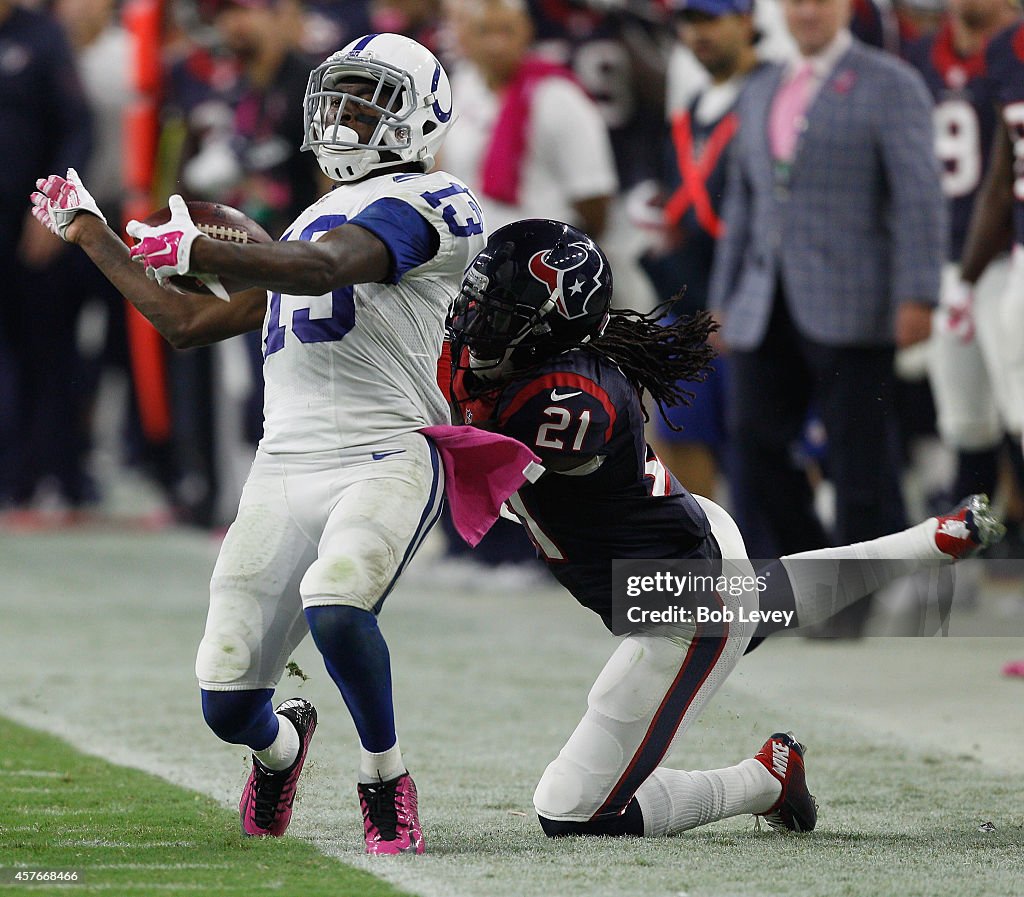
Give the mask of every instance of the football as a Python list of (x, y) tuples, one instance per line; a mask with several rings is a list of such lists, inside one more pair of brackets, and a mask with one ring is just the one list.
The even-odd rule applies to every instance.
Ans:
[[(268, 243), (274, 241), (263, 227), (244, 213), (232, 207), (220, 203), (204, 201), (187, 201), (186, 204), (192, 219), (201, 233), (214, 239), (238, 243)], [(197, 278), (185, 275), (177, 275), (170, 278), (171, 284), (184, 291), (212, 295), (208, 287)], [(167, 222), (172, 214), (167, 206), (146, 217), (144, 223), (153, 227)], [(229, 278), (222, 278), (222, 283), (229, 294), (245, 288), (246, 284), (234, 282)]]

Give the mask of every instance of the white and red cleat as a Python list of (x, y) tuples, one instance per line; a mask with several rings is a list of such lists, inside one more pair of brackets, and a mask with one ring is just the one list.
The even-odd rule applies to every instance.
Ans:
[(761, 815), (772, 829), (799, 832), (809, 832), (815, 828), (817, 816), (817, 802), (806, 786), (804, 760), (804, 746), (795, 740), (792, 733), (775, 733), (765, 743), (755, 757), (781, 784), (781, 793), (777, 802)]
[(965, 498), (950, 512), (936, 517), (938, 524), (935, 536), (935, 542), (940, 551), (956, 560), (970, 557), (1000, 540), (1005, 533), (1005, 526), (997, 520), (990, 506), (987, 495), (975, 494)]
[(405, 853), (423, 854), (424, 850), (424, 840), (418, 816), (418, 802), (416, 786), (407, 772), (391, 780), (357, 785), (364, 822), (366, 853), (374, 855), (391, 855)]
[(268, 836), (279, 837), (284, 834), (290, 821), (297, 782), (303, 766), (317, 721), (316, 711), (312, 704), (300, 698), (293, 698), (282, 703), (275, 711), (295, 725), (299, 735), (300, 746), (297, 758), (289, 768), (279, 771), (269, 770), (253, 756), (253, 769), (243, 791), (239, 807), (243, 834), (250, 836)]

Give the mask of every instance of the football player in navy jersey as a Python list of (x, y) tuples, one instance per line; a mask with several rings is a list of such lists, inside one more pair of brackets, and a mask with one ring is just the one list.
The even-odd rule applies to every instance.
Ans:
[[(1018, 298), (1024, 287), (1024, 154), (1024, 21), (1019, 21), (995, 36), (986, 49), (986, 64), (993, 87), (993, 97), (999, 111), (990, 162), (976, 200), (961, 258), (961, 286), (968, 294), (1008, 240), (1012, 241), (1011, 269), (1007, 293)], [(1021, 321), (1013, 317), (1013, 304), (1008, 304), (1007, 315), (1001, 323), (1013, 333), (1019, 334)], [(1023, 346), (1017, 361), (1024, 361)]]
[(991, 148), (997, 117), (985, 54), (988, 41), (1015, 19), (1019, 12), (1006, 0), (950, 0), (947, 19), (936, 33), (911, 46), (906, 57), (922, 74), (934, 99), (935, 150), (942, 167), (942, 186), (949, 205), (951, 227), (941, 304), (936, 313), (929, 375), (936, 404), (939, 431), (945, 443), (958, 452), (958, 466), (953, 494), (991, 493), (996, 487), (998, 451), (1005, 431), (1020, 433), (1024, 409), (1012, 401), (1006, 361), (1016, 335), (1005, 331), (1000, 322), (1009, 262), (1005, 253), (990, 266), (975, 291), (972, 306), (964, 305), (965, 296), (955, 288), (959, 275), (958, 261), (963, 248), (972, 209)]
[[(644, 391), (662, 408), (689, 400), (682, 381), (699, 379), (714, 356), (705, 339), (714, 326), (704, 312), (661, 327), (658, 312), (611, 311), (612, 275), (602, 250), (580, 230), (556, 221), (527, 219), (496, 230), (468, 270), (449, 321), (453, 366), (451, 397), (455, 416), (466, 423), (512, 435), (538, 453), (548, 471), (536, 482), (521, 488), (508, 502), (554, 575), (582, 605), (596, 611), (612, 629), (612, 559), (666, 558), (720, 561), (723, 567), (754, 574), (739, 532), (729, 515), (712, 501), (690, 494), (662, 464), (644, 440)], [(667, 835), (730, 816), (752, 812), (781, 830), (810, 831), (816, 824), (816, 804), (806, 785), (802, 747), (791, 734), (774, 733), (754, 757), (723, 769), (687, 772), (659, 766), (666, 753), (704, 708), (758, 633), (749, 622), (715, 627), (684, 623), (631, 630), (622, 640), (590, 692), (587, 714), (539, 782), (533, 801), (546, 835)], [(870, 542), (804, 553), (774, 562), (774, 593), (760, 596), (761, 607), (790, 608), (799, 626), (818, 623), (893, 578), (972, 553), (1001, 534), (983, 496), (973, 496), (948, 515)], [(725, 607), (757, 606), (758, 595), (720, 596)], [(820, 589), (823, 563), (833, 578), (830, 589)]]

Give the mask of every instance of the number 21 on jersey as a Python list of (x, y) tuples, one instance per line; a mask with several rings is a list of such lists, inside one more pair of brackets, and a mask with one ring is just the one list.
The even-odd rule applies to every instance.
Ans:
[(558, 405), (552, 405), (544, 409), (543, 413), (551, 419), (543, 423), (539, 427), (535, 441), (536, 447), (565, 451), (567, 438), (572, 435), (572, 442), (568, 450), (578, 452), (582, 447), (591, 419), (591, 413), (589, 409), (582, 410), (576, 418), (569, 409)]

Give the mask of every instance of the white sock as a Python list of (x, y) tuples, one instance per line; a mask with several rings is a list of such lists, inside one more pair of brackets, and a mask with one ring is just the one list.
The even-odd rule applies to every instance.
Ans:
[(391, 780), (405, 773), (406, 769), (399, 744), (396, 740), (395, 746), (385, 752), (377, 753), (371, 752), (361, 747), (360, 768), (358, 782), (366, 784)]
[(292, 765), (298, 756), (300, 745), (300, 740), (296, 727), (287, 717), (277, 714), (279, 722), (279, 732), (272, 744), (263, 750), (252, 752), (262, 765), (271, 770), (279, 771), (286, 769)]
[(951, 558), (940, 551), (934, 539), (938, 523), (936, 518), (930, 518), (922, 523), (901, 532), (850, 545), (803, 552), (783, 557), (781, 561), (788, 574), (794, 595), (798, 622), (801, 627), (820, 623), (856, 601), (898, 578), (921, 570), (951, 562)]
[(735, 766), (709, 771), (683, 771), (660, 767), (641, 785), (636, 794), (644, 818), (644, 836), (651, 837), (671, 835), (731, 816), (766, 812), (778, 800), (781, 793), (781, 784), (757, 759), (748, 759)]

